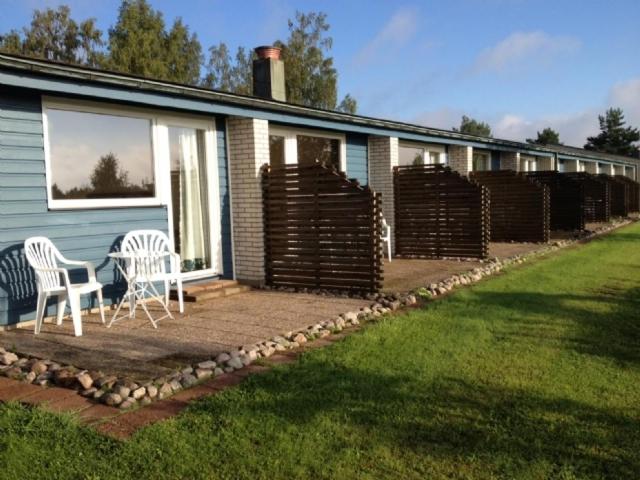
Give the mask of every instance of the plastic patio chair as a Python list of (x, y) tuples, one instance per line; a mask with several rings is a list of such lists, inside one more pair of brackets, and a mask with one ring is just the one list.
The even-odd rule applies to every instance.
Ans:
[[(102, 323), (105, 324), (102, 290), (102, 284), (97, 281), (94, 267), (90, 262), (74, 261), (65, 258), (47, 237), (30, 237), (24, 243), (26, 258), (36, 274), (38, 294), (37, 303), (35, 334), (40, 333), (48, 298), (54, 296), (58, 297), (57, 312), (57, 325), (61, 325), (68, 299), (70, 305), (75, 336), (82, 336), (81, 306), (80, 301), (81, 295), (96, 292)], [(70, 283), (68, 269), (59, 267), (58, 262), (68, 265), (83, 267), (87, 270), (88, 282), (84, 283)]]
[(391, 248), (391, 226), (387, 223), (385, 218), (383, 216), (382, 221), (382, 228), (383, 232), (381, 236), (382, 241), (386, 243), (387, 249), (388, 258), (390, 262), (392, 261)]
[(134, 281), (145, 282), (163, 282), (165, 290), (165, 305), (168, 309), (170, 284), (174, 282), (177, 286), (180, 313), (184, 313), (184, 307), (181, 270), (180, 271), (181, 261), (180, 256), (170, 248), (169, 238), (164, 232), (157, 230), (134, 230), (127, 233), (122, 242), (121, 251), (130, 253), (137, 252), (160, 253), (168, 252), (169, 261), (169, 270), (164, 257), (154, 257), (150, 255), (147, 259), (143, 256), (140, 260), (136, 260), (130, 267), (140, 274), (138, 279), (134, 274)]

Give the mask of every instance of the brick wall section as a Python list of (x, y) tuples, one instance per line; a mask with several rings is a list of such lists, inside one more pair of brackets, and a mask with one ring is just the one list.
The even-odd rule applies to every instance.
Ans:
[(263, 208), (261, 178), (261, 166), (269, 162), (268, 124), (267, 120), (233, 117), (228, 119), (229, 153), (231, 196), (236, 279), (252, 285), (263, 285), (265, 280), (264, 251)]
[(448, 148), (448, 166), (453, 170), (463, 175), (467, 175), (472, 169), (473, 147), (469, 146), (464, 146), (450, 145)]
[(508, 152), (502, 151), (500, 155), (501, 170), (509, 170), (520, 171), (520, 152)]
[(392, 254), (395, 254), (395, 215), (394, 200), (393, 167), (398, 165), (399, 154), (398, 149), (398, 137), (385, 137), (371, 136), (369, 139), (369, 184), (372, 189), (382, 195), (383, 214), (385, 219), (392, 229)]

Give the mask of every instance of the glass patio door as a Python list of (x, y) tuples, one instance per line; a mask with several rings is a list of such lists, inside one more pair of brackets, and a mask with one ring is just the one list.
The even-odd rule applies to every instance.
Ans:
[(170, 184), (171, 194), (170, 201), (174, 247), (181, 257), (181, 270), (187, 276), (191, 275), (195, 276), (207, 272), (213, 272), (215, 266), (213, 261), (211, 235), (211, 218), (208, 180), (209, 176), (207, 154), (206, 130), (197, 128), (167, 125), (167, 130), (169, 145)]

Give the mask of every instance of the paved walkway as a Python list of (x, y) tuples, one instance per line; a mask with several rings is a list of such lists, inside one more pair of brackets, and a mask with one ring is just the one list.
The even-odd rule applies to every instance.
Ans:
[[(153, 328), (143, 312), (139, 310), (135, 319), (125, 319), (108, 328), (102, 325), (97, 315), (83, 316), (83, 337), (74, 337), (71, 320), (65, 320), (60, 327), (50, 323), (44, 325), (39, 335), (34, 335), (32, 329), (20, 328), (0, 333), (0, 344), (26, 355), (43, 358), (89, 370), (99, 370), (107, 374), (129, 377), (140, 384), (171, 372), (177, 368), (211, 358), (221, 352), (236, 349), (240, 346), (265, 341), (276, 335), (304, 328), (318, 322), (334, 318), (341, 314), (368, 305), (369, 301), (267, 291), (252, 291), (196, 304), (185, 304), (185, 314), (160, 321), (157, 330)], [(172, 310), (177, 312), (177, 305), (173, 303)], [(160, 311), (154, 311), (157, 316), (161, 316)]]

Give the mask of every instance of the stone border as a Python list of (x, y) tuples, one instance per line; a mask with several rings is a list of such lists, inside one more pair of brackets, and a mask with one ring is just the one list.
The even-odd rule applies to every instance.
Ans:
[[(361, 297), (371, 301), (370, 306), (344, 313), (332, 319), (314, 324), (299, 330), (287, 332), (265, 341), (240, 347), (236, 350), (220, 353), (215, 357), (186, 367), (171, 374), (160, 377), (144, 384), (139, 384), (126, 378), (120, 378), (97, 371), (80, 370), (71, 365), (62, 365), (50, 360), (19, 355), (0, 347), (0, 374), (9, 378), (44, 387), (53, 386), (73, 389), (84, 397), (109, 406), (126, 409), (164, 399), (204, 381), (240, 370), (261, 359), (267, 359), (276, 353), (296, 349), (305, 343), (324, 338), (350, 327), (358, 326), (362, 322), (370, 321), (397, 310), (417, 304), (419, 299), (425, 300), (447, 294), (456, 287), (476, 283), (485, 277), (499, 273), (506, 267), (518, 264), (574, 244), (587, 241), (638, 220), (628, 219), (614, 222), (573, 239), (559, 240), (534, 251), (504, 259), (493, 258), (485, 261), (483, 266), (474, 268), (466, 273), (456, 274), (439, 282), (419, 287), (407, 293), (385, 293), (371, 294)], [(328, 296), (330, 291), (303, 289), (297, 292)], [(278, 291), (297, 291), (290, 289), (272, 289)], [(343, 292), (342, 296), (354, 297)]]

